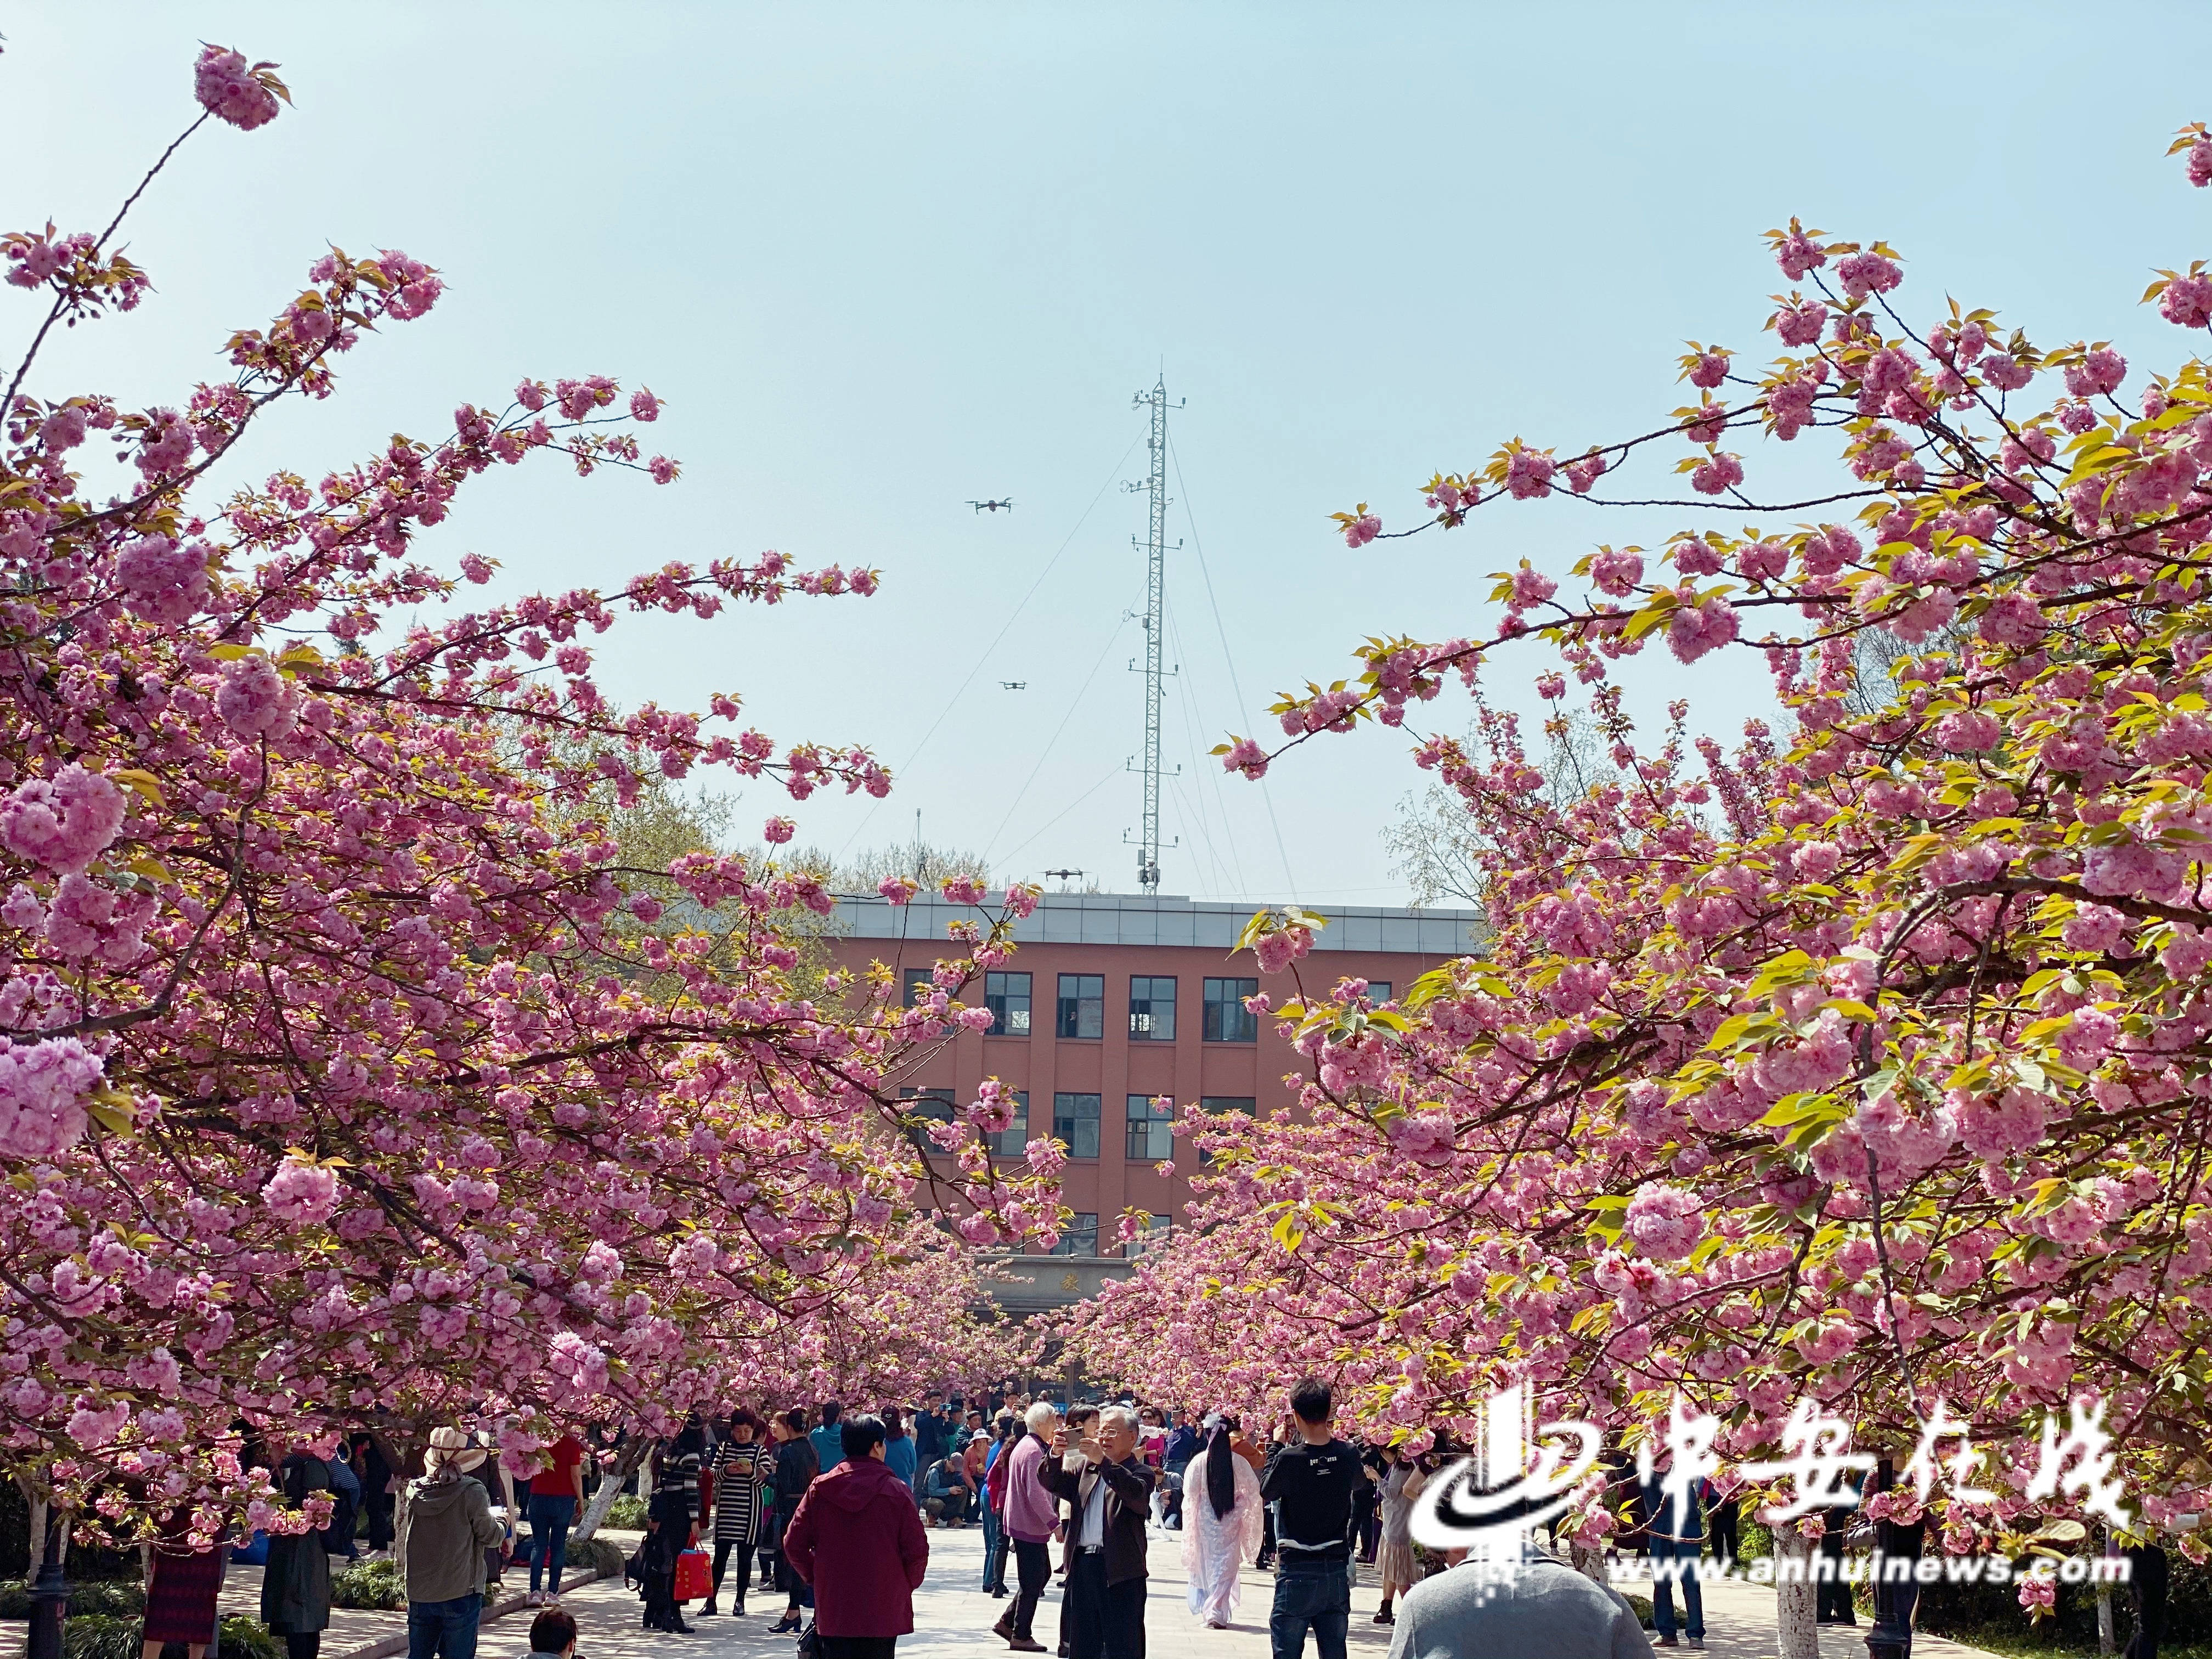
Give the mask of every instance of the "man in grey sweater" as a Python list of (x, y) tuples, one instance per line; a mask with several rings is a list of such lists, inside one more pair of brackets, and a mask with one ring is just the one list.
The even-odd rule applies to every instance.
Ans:
[(472, 1446), (459, 1429), (442, 1427), (433, 1431), (425, 1460), (426, 1475), (408, 1483), (398, 1503), (396, 1553), (401, 1565), (409, 1605), (409, 1659), (475, 1659), (485, 1575), (485, 1551), (505, 1537), (502, 1523), (492, 1512), (487, 1488), (467, 1473), (484, 1462), (485, 1452)]
[(1512, 1656), (1512, 1659), (1647, 1659), (1653, 1650), (1636, 1614), (1623, 1597), (1531, 1547), (1516, 1571), (1507, 1574), (1474, 1562), (1428, 1578), (1415, 1585), (1400, 1605), (1389, 1659), (1462, 1659), (1478, 1655)]

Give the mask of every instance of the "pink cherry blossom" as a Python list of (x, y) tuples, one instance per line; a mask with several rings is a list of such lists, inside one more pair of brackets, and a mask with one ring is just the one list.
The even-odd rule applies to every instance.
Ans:
[(261, 73), (273, 65), (250, 65), (243, 54), (224, 47), (207, 46), (195, 65), (195, 94), (202, 106), (222, 120), (244, 130), (252, 131), (273, 120), (279, 112), (278, 96), (264, 82)]
[(1844, 258), (1837, 266), (1837, 276), (1847, 295), (1856, 300), (1873, 295), (1889, 293), (1902, 283), (1902, 271), (1894, 262), (1872, 252), (1864, 252)]
[(101, 1082), (101, 1060), (75, 1037), (12, 1043), (0, 1049), (0, 1157), (15, 1160), (52, 1158), (76, 1145), (88, 1127), (84, 1098)]
[(2069, 393), (2076, 398), (2087, 398), (2116, 391), (2124, 379), (2128, 368), (2124, 357), (2108, 347), (2100, 346), (2087, 352), (2081, 361), (2066, 368), (2064, 377)]
[(1687, 665), (1736, 638), (1739, 626), (1736, 613), (1726, 599), (1715, 595), (1694, 605), (1681, 605), (1670, 613), (1666, 632), (1668, 648), (1678, 659)]
[(106, 777), (73, 761), (49, 780), (31, 778), (0, 800), (0, 843), (15, 854), (58, 873), (83, 870), (116, 840), (127, 812), (125, 793)]
[(340, 1187), (336, 1172), (327, 1167), (291, 1160), (281, 1164), (262, 1189), (262, 1196), (271, 1214), (295, 1228), (326, 1222), (337, 1207)]
[(166, 534), (142, 538), (124, 546), (118, 551), (115, 568), (118, 584), (125, 591), (125, 608), (149, 621), (167, 625), (186, 621), (204, 605), (210, 591), (207, 567), (209, 550), (204, 542), (179, 542)]

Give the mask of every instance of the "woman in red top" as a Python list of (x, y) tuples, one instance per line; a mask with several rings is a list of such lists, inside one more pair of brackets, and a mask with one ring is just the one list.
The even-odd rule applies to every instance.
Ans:
[[(530, 1480), (526, 1514), (532, 1529), (529, 1604), (538, 1605), (558, 1597), (564, 1567), (567, 1535), (580, 1510), (584, 1493), (583, 1462), (586, 1454), (583, 1443), (572, 1433), (566, 1433), (546, 1452), (551, 1463)], [(541, 1590), (541, 1576), (550, 1581), (546, 1589)]]

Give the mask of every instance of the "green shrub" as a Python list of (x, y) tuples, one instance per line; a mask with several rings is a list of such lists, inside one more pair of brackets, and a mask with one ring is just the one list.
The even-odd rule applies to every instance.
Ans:
[[(71, 1617), (84, 1616), (138, 1618), (143, 1614), (144, 1594), (143, 1585), (125, 1580), (73, 1584), (70, 1608)], [(21, 1580), (0, 1581), (0, 1620), (28, 1620), (33, 1604), (27, 1583)]]
[(395, 1610), (405, 1605), (404, 1582), (398, 1564), (388, 1559), (356, 1564), (333, 1574), (331, 1583), (331, 1606), (355, 1609)]
[(621, 1546), (609, 1539), (596, 1537), (580, 1543), (570, 1542), (566, 1556), (568, 1573), (595, 1572), (602, 1576), (617, 1576), (622, 1572), (628, 1554)]
[(648, 1502), (641, 1496), (626, 1494), (616, 1498), (610, 1507), (603, 1522), (606, 1528), (621, 1530), (643, 1530), (648, 1520)]
[(1636, 1613), (1644, 1628), (1649, 1629), (1653, 1628), (1653, 1607), (1650, 1598), (1620, 1590), (1624, 1599)]
[(286, 1645), (256, 1619), (242, 1614), (228, 1614), (221, 1619), (220, 1652), (222, 1659), (286, 1659)]
[(143, 1622), (139, 1620), (105, 1614), (74, 1614), (65, 1622), (64, 1652), (67, 1659), (136, 1659), (141, 1650)]

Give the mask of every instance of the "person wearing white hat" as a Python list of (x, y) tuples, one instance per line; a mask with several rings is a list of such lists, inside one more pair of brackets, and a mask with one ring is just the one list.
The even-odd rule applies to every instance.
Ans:
[(483, 1463), (487, 1452), (457, 1428), (441, 1427), (432, 1431), (422, 1477), (407, 1483), (398, 1505), (396, 1553), (404, 1574), (409, 1607), (409, 1659), (475, 1659), (485, 1572), (485, 1551), (505, 1536), (501, 1522), (493, 1514), (487, 1489), (469, 1474)]

